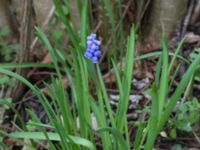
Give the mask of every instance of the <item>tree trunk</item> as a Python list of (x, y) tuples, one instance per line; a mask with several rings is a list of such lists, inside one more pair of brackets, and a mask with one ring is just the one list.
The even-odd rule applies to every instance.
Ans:
[(144, 27), (143, 34), (142, 49), (153, 49), (161, 47), (161, 35), (163, 31), (165, 32), (169, 40), (172, 37), (178, 23), (180, 23), (187, 11), (187, 8), (188, 0), (155, 0), (151, 2), (151, 10), (149, 13), (149, 17), (146, 22)]

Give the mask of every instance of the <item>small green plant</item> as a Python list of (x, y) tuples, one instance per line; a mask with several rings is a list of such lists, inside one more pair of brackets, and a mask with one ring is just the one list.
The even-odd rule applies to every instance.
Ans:
[[(4, 95), (3, 94), (7, 91), (5, 90), (9, 87), (14, 87), (15, 83), (14, 80), (13, 80), (7, 76), (3, 76), (5, 75), (1, 76), (0, 74), (0, 101), (5, 101), (9, 104), (12, 104), (12, 99), (10, 98), (3, 98)], [(0, 110), (1, 108), (0, 115), (1, 113), (0, 118), (0, 123), (4, 122), (3, 121), (3, 115), (5, 111), (6, 110), (10, 108), (9, 105), (1, 105), (1, 102), (0, 104)]]
[(189, 132), (193, 131), (192, 130), (192, 125), (200, 121), (200, 104), (196, 98), (193, 99), (184, 103), (179, 106), (176, 112), (176, 114), (174, 122), (175, 126), (177, 129)]
[(15, 41), (11, 42), (9, 42), (6, 40), (4, 39), (9, 36), (10, 32), (8, 28), (3, 28), (1, 29), (0, 30), (0, 55), (3, 59), (2, 60), (6, 61), (4, 62), (9, 62), (13, 60), (14, 58), (14, 54), (16, 54), (19, 48), (19, 44)]

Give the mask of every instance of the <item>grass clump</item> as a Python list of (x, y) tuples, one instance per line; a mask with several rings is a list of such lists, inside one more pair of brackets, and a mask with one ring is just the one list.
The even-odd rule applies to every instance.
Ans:
[[(135, 57), (135, 31), (134, 27), (131, 28), (129, 36), (126, 41), (126, 55), (120, 61), (124, 60), (124, 68), (118, 68), (118, 58), (122, 58), (122, 52), (118, 55), (114, 16), (111, 5), (108, 0), (102, 0), (103, 5), (106, 7), (110, 21), (112, 42), (114, 53), (108, 58), (112, 65), (116, 79), (120, 97), (116, 112), (113, 111), (111, 105), (101, 69), (101, 64), (95, 61), (95, 64), (84, 56), (87, 43), (87, 37), (90, 33), (91, 18), (90, 1), (86, 0), (84, 2), (77, 0), (77, 4), (81, 18), (80, 21), (81, 26), (79, 30), (75, 29), (73, 19), (73, 15), (70, 11), (71, 7), (69, 1), (65, 0), (64, 4), (59, 0), (53, 0), (57, 14), (64, 26), (71, 43), (68, 47), (70, 53), (70, 57), (65, 51), (51, 45), (45, 33), (38, 27), (35, 28), (38, 36), (48, 51), (51, 56), (52, 61), (52, 65), (38, 63), (8, 64), (0, 64), (0, 73), (17, 79), (23, 83), (32, 90), (45, 110), (49, 120), (49, 124), (44, 124), (34, 112), (28, 109), (26, 111), (31, 117), (31, 121), (25, 123), (19, 115), (18, 116), (23, 126), (18, 128), (18, 132), (8, 133), (1, 131), (0, 133), (7, 137), (16, 139), (19, 142), (32, 149), (37, 149), (37, 145), (49, 149), (75, 150), (84, 149), (89, 149), (94, 150), (98, 148), (97, 143), (101, 144), (101, 148), (106, 150), (115, 149), (132, 149), (132, 144), (136, 150), (144, 149), (149, 150), (153, 149), (154, 144), (158, 135), (162, 131), (175, 107), (177, 102), (182, 99), (182, 95), (191, 79), (195, 75), (200, 63), (200, 54), (197, 55), (191, 64), (178, 54), (184, 41), (182, 40), (174, 53), (169, 53), (167, 41), (164, 33), (162, 39), (163, 50), (160, 52), (155, 52), (137, 57)], [(134, 142), (130, 140), (128, 129), (127, 113), (135, 60), (140, 60), (160, 55), (157, 65), (157, 71), (155, 75), (155, 80), (150, 89), (146, 92), (152, 97), (151, 108), (148, 120), (138, 120), (139, 124), (137, 131), (136, 137)], [(21, 76), (9, 70), (8, 68), (19, 67), (34, 67), (47, 67), (55, 70), (56, 76), (51, 76), (51, 84), (43, 82), (49, 93), (48, 97), (36, 86)], [(185, 62), (190, 65), (188, 69), (171, 97), (169, 97), (169, 91), (172, 85), (170, 78), (174, 63), (177, 58)], [(122, 19), (122, 15), (120, 15), (120, 42), (121, 46), (124, 40)], [(1, 104), (12, 106), (4, 101), (0, 101)], [(27, 126), (37, 128), (37, 133)], [(70, 88), (70, 92), (66, 91), (66, 84)], [(26, 144), (22, 138), (30, 139)], [(41, 144), (41, 140), (47, 141), (47, 144)], [(121, 1), (119, 0), (117, 5), (121, 6)], [(66, 13), (63, 9), (70, 10)], [(97, 134), (99, 138), (97, 142), (96, 138)], [(94, 126), (94, 121), (98, 125)], [(176, 72), (173, 76), (175, 79)]]

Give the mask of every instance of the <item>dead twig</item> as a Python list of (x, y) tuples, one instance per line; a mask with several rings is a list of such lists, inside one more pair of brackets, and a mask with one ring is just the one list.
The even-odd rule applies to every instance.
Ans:
[[(42, 25), (42, 26), (43, 31), (45, 28), (49, 23), (54, 13), (55, 9), (55, 8), (53, 5), (49, 13), (49, 14), (46, 18)], [(38, 36), (37, 38), (36, 36), (31, 44), (30, 52), (33, 52), (35, 46), (38, 40)]]
[[(100, 64), (102, 62), (105, 57), (106, 54), (108, 50), (108, 47), (112, 41), (112, 37), (110, 37), (107, 44), (104, 49), (105, 49), (103, 52), (102, 56), (100, 60)], [(124, 19), (126, 14), (127, 14), (128, 11), (130, 6), (131, 6), (132, 1), (130, 0), (127, 5), (122, 15), (122, 21)], [(120, 23), (118, 23), (115, 29), (115, 31), (116, 33), (120, 25)]]
[(10, 28), (14, 36), (18, 39), (20, 34), (19, 31), (19, 24), (16, 17), (13, 12), (11, 7), (10, 0), (3, 0), (3, 4), (5, 9), (6, 17), (9, 23)]
[[(23, 4), (23, 14), (21, 27), (20, 38), (20, 43), (21, 47), (18, 58), (18, 62), (20, 63), (24, 62), (28, 62), (30, 57), (30, 53), (31, 37), (32, 30), (33, 26), (32, 22), (33, 8), (33, 1), (31, 0), (24, 0), (22, 4)], [(16, 83), (15, 89), (14, 87), (12, 94), (12, 97), (14, 101), (19, 101), (24, 92), (25, 85), (18, 81)], [(26, 78), (27, 74), (27, 69), (20, 68), (16, 70), (16, 73)]]

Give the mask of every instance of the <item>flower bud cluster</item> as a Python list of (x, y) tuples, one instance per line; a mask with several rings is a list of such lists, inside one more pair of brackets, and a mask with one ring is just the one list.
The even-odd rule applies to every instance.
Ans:
[(85, 54), (84, 54), (86, 58), (87, 58), (93, 61), (93, 63), (98, 63), (98, 59), (101, 55), (101, 50), (100, 52), (99, 47), (101, 43), (100, 41), (96, 39), (96, 34), (92, 33), (91, 35), (87, 37), (87, 48)]

